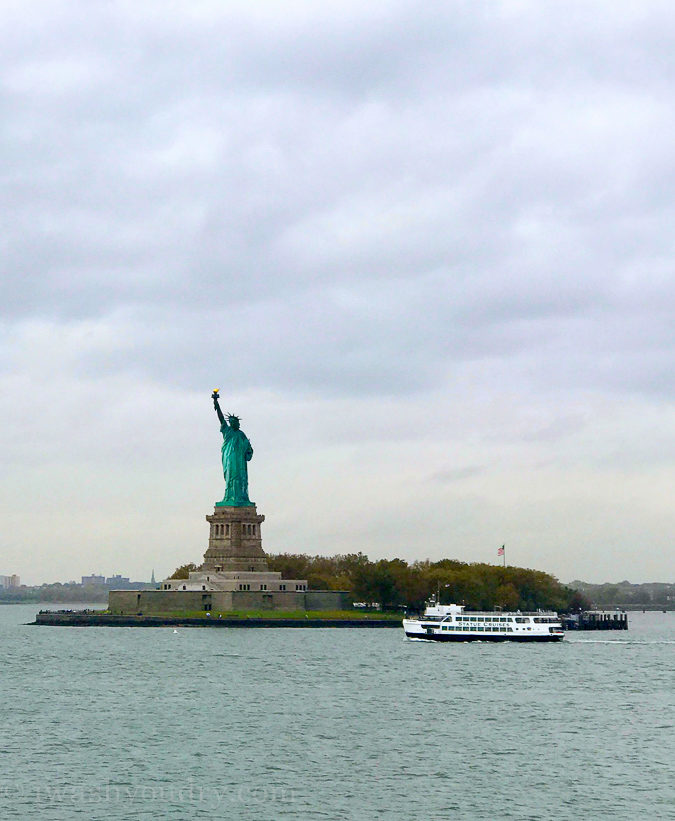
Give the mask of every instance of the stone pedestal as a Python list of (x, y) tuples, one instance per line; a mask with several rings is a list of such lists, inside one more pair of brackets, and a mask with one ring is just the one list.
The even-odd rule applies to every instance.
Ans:
[(261, 525), (265, 518), (264, 515), (258, 515), (256, 505), (242, 507), (216, 506), (213, 515), (207, 515), (206, 519), (210, 524), (209, 544), (200, 571), (226, 572), (230, 571), (267, 572), (268, 568), (261, 538)]

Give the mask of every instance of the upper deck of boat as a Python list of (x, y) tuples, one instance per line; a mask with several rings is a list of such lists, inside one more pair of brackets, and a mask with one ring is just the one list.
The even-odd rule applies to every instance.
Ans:
[(422, 614), (408, 616), (408, 619), (414, 619), (428, 621), (435, 621), (454, 620), (464, 621), (479, 620), (483, 621), (487, 620), (494, 621), (523, 619), (532, 617), (535, 620), (543, 618), (558, 621), (560, 617), (555, 611), (548, 611), (541, 610), (537, 611), (518, 611), (512, 612), (490, 611), (473, 611), (451, 612), (443, 614), (434, 613)]

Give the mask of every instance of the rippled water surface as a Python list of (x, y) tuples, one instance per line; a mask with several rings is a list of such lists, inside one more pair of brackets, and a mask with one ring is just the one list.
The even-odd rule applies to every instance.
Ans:
[(421, 819), (589, 819), (675, 819), (675, 613), (633, 614), (628, 633), (576, 633), (559, 644), (441, 644), (405, 641), (400, 630), (52, 628), (28, 626), (36, 607), (0, 606), (2, 739), (0, 749), (2, 818), (89, 819), (329, 819)]

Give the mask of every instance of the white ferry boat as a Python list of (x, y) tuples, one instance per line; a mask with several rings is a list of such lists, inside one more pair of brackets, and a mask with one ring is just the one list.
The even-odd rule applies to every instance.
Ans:
[(404, 634), (410, 639), (417, 640), (449, 642), (466, 641), (558, 641), (565, 637), (560, 617), (553, 611), (521, 612), (491, 612), (465, 611), (464, 606), (454, 604), (440, 605), (432, 600), (427, 606), (423, 616), (403, 619)]

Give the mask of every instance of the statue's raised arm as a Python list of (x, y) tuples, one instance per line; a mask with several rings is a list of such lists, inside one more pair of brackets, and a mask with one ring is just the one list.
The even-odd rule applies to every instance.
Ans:
[(218, 389), (215, 389), (212, 394), (212, 398), (214, 403), (214, 408), (217, 414), (219, 421), (221, 425), (225, 424), (225, 419), (219, 404), (219, 394)]

